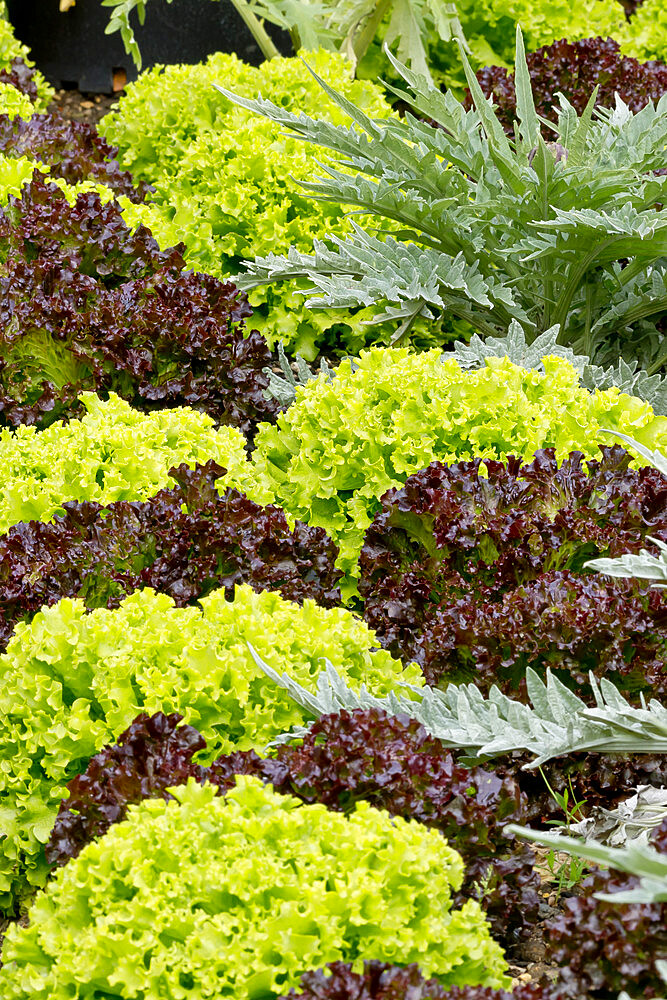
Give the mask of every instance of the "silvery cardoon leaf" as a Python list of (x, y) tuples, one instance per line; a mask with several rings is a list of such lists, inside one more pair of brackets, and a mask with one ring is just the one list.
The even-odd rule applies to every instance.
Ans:
[(635, 889), (608, 894), (600, 892), (594, 894), (595, 898), (614, 903), (667, 903), (667, 855), (658, 852), (650, 846), (633, 841), (623, 848), (615, 848), (592, 841), (584, 841), (568, 836), (533, 830), (513, 824), (504, 827), (505, 835), (518, 836), (546, 847), (635, 876), (639, 879), (639, 886)]
[(593, 806), (588, 817), (569, 826), (570, 833), (583, 837), (587, 840), (597, 840), (613, 847), (621, 847), (631, 842), (647, 844), (653, 831), (667, 818), (667, 788), (656, 788), (652, 786), (642, 785), (637, 788), (635, 794), (619, 803), (614, 809), (608, 810), (598, 806)]
[(394, 715), (405, 714), (419, 721), (430, 734), (449, 747), (462, 749), (480, 758), (492, 757), (517, 750), (530, 752), (536, 758), (525, 768), (534, 768), (555, 757), (586, 750), (604, 753), (667, 753), (667, 708), (654, 699), (647, 703), (642, 697), (641, 708), (633, 707), (610, 681), (589, 675), (596, 706), (591, 708), (548, 671), (545, 683), (530, 667), (526, 675), (528, 696), (533, 706), (510, 699), (494, 686), (485, 698), (474, 685), (449, 685), (445, 690), (407, 685), (405, 694), (394, 691), (383, 697), (374, 696), (362, 683), (358, 691), (351, 690), (328, 661), (318, 677), (315, 692), (305, 689), (286, 673), (280, 673), (265, 661), (250, 647), (255, 662), (269, 678), (284, 689), (313, 718), (345, 710), (377, 708)]

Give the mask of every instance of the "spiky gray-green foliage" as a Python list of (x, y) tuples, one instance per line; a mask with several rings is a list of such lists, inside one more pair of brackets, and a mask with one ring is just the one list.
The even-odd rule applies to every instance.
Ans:
[(426, 53), (426, 37), (433, 31), (443, 42), (456, 38), (465, 43), (455, 4), (444, 0), (243, 0), (253, 14), (290, 32), (295, 50), (323, 48), (337, 49), (347, 55), (353, 67), (362, 59), (382, 23), (386, 23), (385, 44), (397, 47), (398, 57), (418, 73), (430, 76)]
[[(298, 704), (315, 718), (343, 710), (379, 708), (393, 715), (406, 714), (419, 721), (430, 734), (449, 747), (463, 749), (480, 759), (519, 750), (531, 752), (536, 758), (529, 766), (534, 768), (555, 757), (580, 751), (593, 751), (605, 753), (667, 753), (667, 709), (656, 700), (642, 701), (639, 708), (631, 706), (612, 683), (604, 679), (599, 683), (591, 673), (590, 680), (596, 702), (595, 707), (589, 707), (548, 671), (545, 684), (531, 668), (526, 675), (527, 694), (532, 706), (507, 698), (494, 685), (486, 699), (475, 685), (449, 685), (445, 691), (435, 688), (410, 688), (404, 697), (393, 692), (387, 697), (375, 697), (363, 686), (357, 691), (351, 691), (329, 662), (318, 678), (316, 694), (305, 689), (286, 673), (279, 674), (250, 647), (254, 659), (267, 676), (287, 691)], [(277, 742), (285, 742), (303, 735), (306, 730), (296, 729)]]
[(637, 448), (638, 452), (652, 465), (667, 477), (667, 456), (656, 450), (651, 450), (644, 445), (639, 443), (632, 437), (616, 430), (610, 430), (605, 433), (613, 434), (615, 437), (620, 438), (632, 446)]
[(623, 392), (643, 399), (650, 403), (655, 413), (667, 416), (667, 377), (658, 373), (651, 375), (639, 367), (637, 360), (627, 362), (621, 357), (615, 366), (607, 368), (589, 364), (585, 365), (581, 377), (581, 384), (592, 391), (597, 389), (604, 390), (616, 386)]
[(264, 371), (270, 381), (265, 393), (266, 398), (274, 398), (283, 406), (289, 406), (294, 400), (297, 388), (316, 378), (322, 373), (327, 380), (333, 379), (335, 373), (323, 356), (320, 360), (319, 370), (313, 372), (303, 358), (297, 353), (294, 364), (295, 371), (285, 353), (283, 346), (279, 343), (277, 348), (278, 360), (282, 375), (266, 367)]
[[(594, 94), (582, 116), (562, 97), (554, 144), (543, 141), (533, 102), (521, 35), (517, 30), (516, 72), (518, 140), (509, 140), (479, 86), (466, 57), (461, 53), (475, 108), (467, 111), (451, 92), (444, 93), (387, 53), (409, 89), (390, 88), (432, 124), (408, 114), (401, 120), (374, 121), (321, 81), (323, 88), (352, 118), (349, 128), (290, 113), (265, 99), (247, 100), (223, 91), (231, 100), (274, 121), (299, 137), (333, 152), (335, 165), (323, 167), (324, 176), (304, 185), (317, 199), (348, 204), (377, 218), (376, 230), (355, 227), (349, 238), (315, 242), (312, 255), (291, 249), (287, 256), (258, 257), (237, 280), (244, 288), (297, 277), (311, 280), (309, 305), (341, 308), (387, 302), (385, 317), (398, 321), (397, 338), (408, 332), (416, 317), (446, 311), (468, 322), (483, 336), (505, 336), (514, 318), (533, 340), (558, 325), (558, 343), (590, 358), (595, 365), (614, 365), (620, 357), (639, 362), (649, 376), (661, 370), (667, 358), (660, 325), (667, 309), (667, 176), (658, 175), (667, 142), (667, 97), (633, 115), (620, 100), (613, 111), (593, 111)], [(390, 235), (381, 229), (385, 218), (403, 227)]]
[[(111, 7), (108, 25), (104, 32), (108, 34), (119, 31), (126, 51), (133, 59), (137, 68), (141, 69), (141, 57), (139, 49), (130, 20), (130, 16), (135, 10), (140, 25), (144, 25), (147, 0), (101, 0), (102, 6)], [(169, 4), (173, 0), (167, 0)]]
[[(503, 829), (508, 836), (518, 836), (545, 846), (637, 877), (641, 881), (636, 888), (611, 894), (595, 893), (595, 897), (615, 903), (654, 903), (667, 902), (667, 855), (657, 851), (651, 846), (634, 841), (622, 848), (616, 848), (593, 841), (583, 841), (573, 837), (535, 830), (511, 824)], [(667, 970), (667, 963), (661, 962), (661, 975)]]
[(627, 554), (614, 558), (602, 558), (591, 560), (585, 564), (586, 568), (596, 570), (608, 576), (620, 578), (632, 578), (653, 581), (656, 588), (667, 588), (667, 544), (655, 538), (650, 539), (656, 546), (659, 552), (655, 553), (643, 548), (638, 554)]
[[(426, 53), (426, 40), (429, 33), (435, 33), (443, 42), (456, 38), (466, 45), (455, 4), (446, 0), (230, 0), (252, 33), (267, 59), (280, 54), (262, 25), (265, 20), (290, 32), (295, 52), (302, 48), (312, 50), (323, 48), (343, 52), (349, 59), (353, 70), (363, 57), (382, 23), (386, 23), (385, 44), (397, 46), (398, 56), (416, 72), (430, 77)], [(130, 14), (136, 10), (140, 24), (144, 23), (147, 0), (102, 0), (102, 4), (112, 8), (107, 33), (119, 31), (127, 52), (141, 68), (141, 56), (130, 20)]]
[[(607, 893), (599, 891), (593, 893), (593, 897), (611, 904), (658, 904), (667, 902), (667, 854), (658, 851), (652, 846), (634, 839), (622, 848), (613, 847), (594, 841), (583, 841), (569, 836), (534, 830), (510, 823), (504, 829), (505, 835), (521, 837), (545, 847), (634, 876), (640, 883), (634, 888)], [(654, 967), (659, 977), (667, 984), (667, 960), (653, 959)], [(618, 1000), (632, 1000), (626, 992), (618, 994)], [(599, 931), (604, 931), (604, 917), (598, 926)], [(630, 930), (632, 919), (629, 915), (626, 926)], [(641, 968), (643, 956), (636, 964)], [(604, 956), (608, 962), (611, 952)]]
[(475, 333), (468, 343), (455, 342), (453, 353), (459, 363), (465, 368), (478, 368), (484, 366), (486, 358), (490, 356), (505, 357), (521, 367), (542, 370), (544, 358), (555, 355), (567, 359), (579, 373), (581, 384), (591, 391), (597, 389), (604, 390), (615, 386), (625, 393), (641, 398), (650, 403), (655, 413), (667, 415), (667, 377), (659, 374), (650, 375), (640, 368), (636, 360), (628, 363), (622, 357), (614, 367), (605, 368), (591, 364), (590, 358), (584, 355), (576, 355), (572, 349), (558, 343), (559, 327), (555, 326), (539, 335), (532, 341), (528, 338), (520, 324), (513, 320), (505, 336), (481, 338)]
[[(658, 548), (657, 554), (643, 548), (638, 554), (627, 554), (614, 558), (601, 558), (590, 560), (584, 564), (584, 568), (595, 570), (609, 576), (621, 578), (635, 578), (644, 580), (655, 581), (654, 586), (660, 589), (667, 588), (667, 544), (658, 539), (649, 537), (650, 541)], [(664, 475), (667, 476), (667, 456), (657, 451), (653, 451), (638, 443), (632, 438), (619, 432), (610, 432), (634, 447), (653, 465)]]
[(585, 818), (569, 825), (569, 832), (589, 840), (595, 839), (613, 847), (621, 847), (631, 842), (648, 843), (653, 832), (657, 828), (667, 819), (667, 788), (658, 788), (648, 785), (638, 786), (633, 795), (620, 802), (615, 808), (608, 810), (600, 806), (593, 805)]
[[(615, 388), (649, 402), (656, 414), (667, 415), (667, 376), (651, 375), (640, 369), (636, 361), (628, 363), (621, 358), (615, 367), (605, 368), (590, 364), (590, 359), (582, 355), (576, 355), (572, 349), (558, 344), (559, 327), (554, 327), (541, 334), (531, 342), (518, 322), (513, 319), (506, 336), (481, 338), (475, 333), (468, 343), (456, 342), (453, 346), (453, 355), (462, 367), (472, 369), (485, 367), (487, 357), (506, 357), (515, 364), (524, 368), (544, 370), (544, 358), (555, 355), (568, 360), (579, 373), (581, 385), (591, 391)], [(335, 372), (322, 357), (319, 370), (313, 371), (297, 352), (293, 368), (279, 343), (278, 352), (282, 376), (270, 369), (264, 369), (270, 381), (265, 393), (268, 398), (275, 398), (282, 406), (289, 406), (295, 399), (297, 387), (305, 384), (323, 372), (328, 380), (335, 378)], [(441, 360), (446, 361), (452, 353), (444, 353)]]

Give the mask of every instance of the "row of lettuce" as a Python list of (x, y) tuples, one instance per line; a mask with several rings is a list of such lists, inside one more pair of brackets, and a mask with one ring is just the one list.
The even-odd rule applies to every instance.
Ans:
[[(35, 112), (49, 95), (30, 69), (1, 89), (1, 317), (0, 642), (0, 890), (4, 912), (14, 915), (37, 888), (28, 926), (12, 925), (4, 945), (0, 985), (6, 998), (282, 996), (302, 979), (303, 996), (446, 996), (452, 1000), (506, 1000), (510, 981), (502, 950), (527, 937), (542, 914), (532, 851), (502, 835), (505, 822), (547, 821), (560, 815), (543, 782), (511, 755), (469, 770), (414, 722), (372, 710), (324, 716), (302, 743), (266, 752), (266, 744), (310, 716), (262, 673), (254, 654), (313, 690), (325, 660), (352, 686), (380, 694), (469, 678), (523, 697), (526, 667), (553, 668), (578, 690), (592, 673), (611, 676), (630, 695), (664, 695), (666, 598), (641, 583), (611, 581), (584, 571), (588, 558), (638, 551), (653, 537), (667, 542), (667, 479), (615, 444), (607, 431), (629, 433), (645, 447), (667, 451), (667, 421), (646, 400), (611, 388), (591, 392), (568, 357), (548, 357), (532, 369), (492, 356), (471, 369), (434, 346), (461, 332), (422, 321), (413, 338), (422, 353), (379, 344), (299, 387), (287, 410), (266, 394), (277, 341), (312, 356), (327, 347), (357, 352), (379, 334), (363, 324), (372, 312), (312, 314), (291, 285), (254, 292), (252, 326), (246, 297), (225, 280), (243, 258), (349, 230), (342, 208), (298, 196), (289, 174), (312, 178), (315, 158), (308, 148), (210, 90), (213, 79), (293, 108), (322, 112), (322, 92), (298, 60), (273, 60), (257, 70), (220, 55), (203, 66), (146, 73), (103, 129), (123, 150), (123, 163), (94, 131)], [(617, 908), (584, 894), (550, 922), (551, 959), (563, 968), (557, 987), (517, 986), (514, 1000), (606, 996), (625, 987), (646, 998), (658, 991), (664, 904)], [(663, 758), (585, 758), (575, 755), (545, 769), (549, 784), (609, 806), (639, 783), (665, 785)], [(375, 117), (396, 116), (375, 85), (347, 81), (339, 57), (321, 53), (309, 59), (321, 75)]]

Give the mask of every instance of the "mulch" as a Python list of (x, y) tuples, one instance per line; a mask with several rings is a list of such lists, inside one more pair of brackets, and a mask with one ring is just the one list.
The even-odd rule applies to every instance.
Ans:
[(53, 101), (49, 106), (48, 110), (55, 113), (59, 113), (68, 120), (97, 124), (103, 116), (116, 106), (122, 91), (112, 95), (83, 93), (77, 90), (57, 90)]

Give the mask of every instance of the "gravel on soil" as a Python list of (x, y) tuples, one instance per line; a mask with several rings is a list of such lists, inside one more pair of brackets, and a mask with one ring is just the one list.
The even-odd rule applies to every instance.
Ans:
[(48, 110), (54, 113), (59, 112), (64, 118), (74, 121), (86, 122), (92, 124), (97, 124), (104, 115), (117, 105), (118, 99), (122, 92), (111, 95), (82, 93), (77, 90), (57, 90), (53, 101), (49, 106)]

